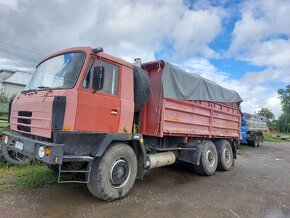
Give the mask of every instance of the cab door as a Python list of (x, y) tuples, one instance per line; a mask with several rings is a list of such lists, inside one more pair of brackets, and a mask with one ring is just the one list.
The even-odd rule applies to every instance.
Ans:
[(119, 66), (115, 63), (105, 60), (96, 58), (91, 60), (85, 77), (83, 81), (82, 87), (80, 87), (78, 95), (78, 101), (76, 125), (76, 130), (80, 131), (99, 132), (105, 132), (117, 133), (119, 128), (120, 114), (120, 97), (119, 78), (121, 78), (119, 74)]

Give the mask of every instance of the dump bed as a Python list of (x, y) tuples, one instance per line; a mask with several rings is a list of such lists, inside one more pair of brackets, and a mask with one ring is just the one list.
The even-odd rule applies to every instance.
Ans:
[(262, 116), (249, 114), (247, 113), (243, 113), (245, 121), (246, 121), (246, 131), (266, 131), (268, 130), (267, 121), (268, 121), (266, 117)]
[[(240, 139), (241, 113), (239, 107), (239, 101), (222, 103), (218, 102), (199, 100), (183, 100), (164, 97), (164, 81), (162, 81), (162, 76), (164, 68), (164, 62), (160, 61), (146, 63), (142, 65), (149, 75), (151, 86), (151, 93), (148, 101), (141, 111), (141, 126), (140, 130), (142, 134), (160, 137), (167, 136), (165, 135), (178, 136), (202, 137), (209, 138), (225, 138)], [(191, 83), (194, 84), (195, 80)]]

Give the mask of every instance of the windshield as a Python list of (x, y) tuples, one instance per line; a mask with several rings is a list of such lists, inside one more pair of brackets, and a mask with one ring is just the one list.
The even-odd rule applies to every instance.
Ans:
[(73, 53), (68, 53), (53, 57), (45, 61), (38, 66), (30, 82), (26, 87), (25, 90), (39, 89), (46, 88), (72, 88), (76, 81), (81, 70), (85, 57), (85, 53), (81, 52), (71, 52)]

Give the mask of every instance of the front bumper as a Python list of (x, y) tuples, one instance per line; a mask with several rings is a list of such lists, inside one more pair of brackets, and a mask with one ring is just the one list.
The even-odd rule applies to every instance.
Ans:
[[(7, 145), (8, 148), (28, 157), (33, 159), (37, 159), (45, 163), (50, 164), (61, 164), (63, 159), (64, 148), (64, 144), (56, 144), (48, 142), (33, 139), (29, 137), (21, 135), (17, 133), (13, 132), (3, 132), (3, 137), (8, 136), (9, 138)], [(44, 155), (43, 159), (39, 157), (38, 154), (39, 149), (41, 146), (50, 150), (49, 155)], [(16, 142), (21, 143), (23, 143), (23, 149), (20, 149), (16, 147), (15, 148)], [(3, 144), (5, 143), (3, 139)]]

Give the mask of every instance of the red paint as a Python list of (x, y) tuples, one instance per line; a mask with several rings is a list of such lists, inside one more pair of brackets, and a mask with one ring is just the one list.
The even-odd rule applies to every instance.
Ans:
[[(72, 89), (66, 89), (47, 91), (38, 91), (35, 93), (22, 94), (14, 99), (11, 112), (11, 130), (22, 132), (17, 129), (19, 111), (32, 111), (31, 124), (23, 124), (31, 127), (31, 134), (48, 138), (52, 138), (52, 130), (51, 125), (53, 96), (66, 96), (66, 106), (64, 122), (65, 129), (69, 131), (88, 132), (108, 132), (115, 133), (132, 132), (132, 128), (134, 112), (133, 68), (132, 64), (118, 58), (102, 53), (94, 54), (91, 48), (87, 47), (79, 47), (61, 51), (51, 55), (45, 59), (65, 52), (76, 51), (82, 51), (86, 53), (86, 59), (83, 68), (75, 85)], [(163, 98), (162, 87), (162, 76), (163, 66), (161, 62), (156, 61), (147, 63), (143, 65), (144, 69), (148, 72), (151, 84), (151, 94), (148, 101), (143, 108), (141, 112), (141, 121), (140, 132), (145, 135), (161, 137), (166, 135), (214, 138), (222, 137), (227, 138), (240, 138), (240, 134), (241, 114), (237, 106), (225, 104), (201, 101), (190, 101), (167, 99)], [(111, 95), (84, 88), (82, 84), (85, 77), (89, 63), (91, 59), (102, 60), (109, 62), (117, 66), (119, 74), (118, 81), (118, 91), (117, 95)]]
[[(134, 109), (133, 76), (132, 64), (118, 58), (102, 53), (94, 54), (91, 48), (87, 47), (78, 47), (61, 51), (53, 54), (44, 59), (43, 61), (62, 53), (74, 51), (84, 51), (86, 54), (86, 59), (83, 68), (75, 85), (72, 89), (64, 89), (48, 91), (37, 91), (37, 93), (32, 93), (22, 94), (16, 97), (13, 102), (11, 112), (11, 129), (15, 131), (47, 138), (52, 138), (52, 129), (51, 127), (53, 96), (66, 96), (66, 106), (64, 122), (64, 127), (70, 131), (87, 132), (102, 132), (123, 133), (124, 131), (131, 132), (132, 128)], [(108, 94), (97, 92), (95, 94), (93, 90), (83, 88), (82, 84), (86, 74), (88, 64), (92, 58), (101, 59), (117, 65), (119, 70), (118, 95), (114, 96)], [(31, 124), (20, 124), (23, 126), (28, 126), (32, 128), (30, 133), (17, 130), (18, 118), (18, 111), (28, 111), (32, 112)]]
[(148, 73), (151, 83), (151, 94), (149, 99), (142, 112), (141, 134), (162, 137), (166, 135), (199, 137), (214, 138), (240, 138), (241, 113), (238, 107), (234, 105), (202, 101), (191, 101), (168, 99), (164, 98), (162, 94), (162, 74), (163, 66), (161, 62), (156, 61), (144, 64), (143, 66)]

